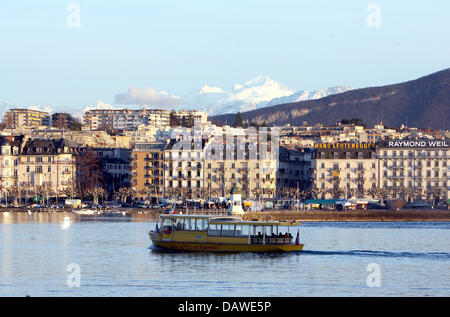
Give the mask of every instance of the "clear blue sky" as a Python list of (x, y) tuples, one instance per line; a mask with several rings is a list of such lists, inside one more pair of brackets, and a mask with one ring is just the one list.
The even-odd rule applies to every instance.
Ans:
[[(409, 80), (450, 67), (450, 0), (416, 1), (412, 0), (376, 1), (344, 0), (340, 1), (262, 0), (224, 1), (220, 0), (108, 1), (19, 1), (0, 1), (0, 100), (22, 105), (44, 104), (68, 110), (94, 104), (100, 99), (112, 104), (117, 93), (125, 93), (130, 85), (139, 88), (150, 87), (180, 96), (207, 84), (228, 88), (237, 83), (242, 83), (260, 74), (267, 75), (295, 90), (324, 88), (335, 85), (351, 85), (358, 88), (388, 84)], [(369, 14), (367, 7), (371, 1), (380, 5), (381, 28), (368, 27), (366, 21)], [(80, 5), (80, 28), (72, 28), (67, 25), (68, 12), (66, 7), (72, 2)]]

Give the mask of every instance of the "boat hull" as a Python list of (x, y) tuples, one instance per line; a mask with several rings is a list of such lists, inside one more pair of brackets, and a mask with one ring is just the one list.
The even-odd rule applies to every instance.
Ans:
[(165, 241), (161, 240), (157, 241), (152, 241), (154, 245), (159, 248), (168, 250), (187, 251), (210, 252), (285, 252), (302, 251), (303, 247), (303, 244), (284, 244), (280, 245), (272, 244), (230, 244), (208, 243), (179, 242), (173, 241)]

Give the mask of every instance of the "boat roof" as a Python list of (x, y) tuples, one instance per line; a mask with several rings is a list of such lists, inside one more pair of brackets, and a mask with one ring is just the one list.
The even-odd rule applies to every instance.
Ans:
[(233, 217), (210, 215), (194, 215), (172, 214), (162, 214), (160, 218), (179, 219), (209, 219), (209, 224), (226, 224), (243, 225), (266, 226), (271, 226), (275, 225), (280, 226), (297, 226), (301, 224), (300, 222), (278, 221), (245, 221), (238, 217)]

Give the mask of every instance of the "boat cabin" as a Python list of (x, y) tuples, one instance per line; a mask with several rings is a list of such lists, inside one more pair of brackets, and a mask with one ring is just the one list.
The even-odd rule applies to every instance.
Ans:
[(301, 223), (297, 222), (279, 222), (257, 221), (244, 221), (240, 218), (236, 217), (224, 217), (208, 215), (191, 215), (169, 214), (162, 214), (160, 226), (154, 231), (162, 234), (162, 239), (168, 241), (201, 242), (221, 242), (255, 244), (291, 244), (293, 241), (293, 236), (291, 232)]

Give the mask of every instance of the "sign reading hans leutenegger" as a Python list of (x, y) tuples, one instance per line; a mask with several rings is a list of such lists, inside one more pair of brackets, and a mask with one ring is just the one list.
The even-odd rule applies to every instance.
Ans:
[(372, 149), (376, 148), (376, 143), (370, 142), (353, 143), (349, 142), (345, 142), (341, 143), (315, 143), (314, 146), (315, 149)]
[(332, 143), (315, 143), (314, 146), (315, 149), (364, 149), (387, 148), (450, 148), (450, 139), (445, 140), (391, 140), (383, 141), (378, 143), (372, 142), (366, 142), (354, 143), (350, 142)]
[(389, 140), (384, 142), (379, 145), (379, 147), (384, 148), (382, 147), (389, 148), (446, 148), (450, 147), (450, 140), (446, 139), (448, 140)]

